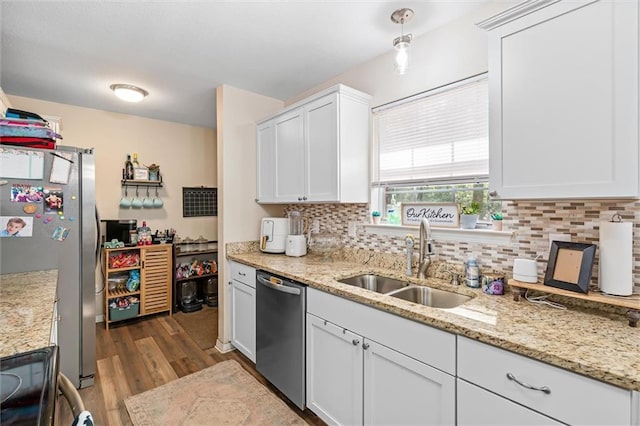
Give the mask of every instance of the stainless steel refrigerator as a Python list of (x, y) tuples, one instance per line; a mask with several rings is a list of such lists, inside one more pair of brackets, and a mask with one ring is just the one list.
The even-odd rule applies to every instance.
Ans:
[[(0, 240), (0, 270), (1, 274), (58, 269), (57, 297), (58, 301), (58, 344), (60, 348), (60, 369), (78, 388), (92, 386), (96, 369), (95, 316), (97, 243), (99, 230), (97, 212), (95, 206), (95, 163), (93, 149), (86, 149), (60, 146), (55, 150), (41, 150), (0, 144), (0, 232), (4, 235)], [(20, 227), (17, 235), (12, 237), (11, 232)]]

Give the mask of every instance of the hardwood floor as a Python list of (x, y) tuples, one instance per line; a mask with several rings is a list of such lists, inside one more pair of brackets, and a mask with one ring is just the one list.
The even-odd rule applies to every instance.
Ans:
[[(91, 412), (96, 425), (132, 425), (123, 401), (127, 397), (155, 388), (168, 382), (203, 369), (226, 360), (233, 359), (237, 361), (250, 373), (282, 399), (299, 415), (311, 425), (324, 425), (324, 422), (308, 409), (301, 411), (263, 378), (256, 370), (254, 364), (238, 351), (222, 354), (214, 348), (203, 351), (173, 318), (164, 313), (118, 324), (110, 324), (110, 330), (106, 331), (103, 323), (96, 324), (97, 337), (97, 371), (94, 386), (79, 390), (87, 410)], [(73, 416), (64, 398), (59, 398), (57, 407), (56, 424), (61, 426), (71, 425)]]

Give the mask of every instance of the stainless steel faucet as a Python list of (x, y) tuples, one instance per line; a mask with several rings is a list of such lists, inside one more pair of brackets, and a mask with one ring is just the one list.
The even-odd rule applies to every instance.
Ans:
[(420, 228), (419, 235), (420, 239), (419, 256), (419, 264), (417, 276), (420, 279), (426, 278), (426, 271), (429, 265), (431, 260), (430, 258), (433, 253), (431, 243), (431, 232), (430, 225), (427, 219), (423, 218), (420, 223)]

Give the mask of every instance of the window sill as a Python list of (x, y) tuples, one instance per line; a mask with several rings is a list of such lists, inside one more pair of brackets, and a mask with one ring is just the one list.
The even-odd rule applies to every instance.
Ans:
[[(515, 234), (513, 231), (498, 231), (491, 229), (472, 229), (450, 228), (438, 228), (434, 227), (430, 229), (433, 241), (472, 242), (508, 245), (512, 240)], [(416, 238), (419, 238), (419, 228), (415, 226), (406, 226), (382, 224), (372, 225), (374, 224), (364, 224), (366, 233), (387, 236), (398, 237), (402, 238), (408, 234), (410, 234)]]

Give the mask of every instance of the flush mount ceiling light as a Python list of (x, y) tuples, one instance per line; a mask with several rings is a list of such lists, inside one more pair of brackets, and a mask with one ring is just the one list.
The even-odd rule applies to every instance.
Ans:
[(112, 84), (110, 87), (113, 91), (117, 97), (127, 102), (139, 102), (145, 98), (148, 94), (147, 91), (139, 87), (127, 84)]
[(403, 8), (394, 11), (391, 16), (391, 21), (398, 24), (401, 24), (401, 36), (397, 37), (393, 40), (393, 45), (397, 51), (394, 67), (396, 72), (401, 75), (405, 74), (408, 68), (409, 63), (409, 59), (407, 51), (412, 39), (412, 34), (404, 35), (403, 28), (404, 23), (410, 21), (414, 14), (413, 10), (408, 8)]

